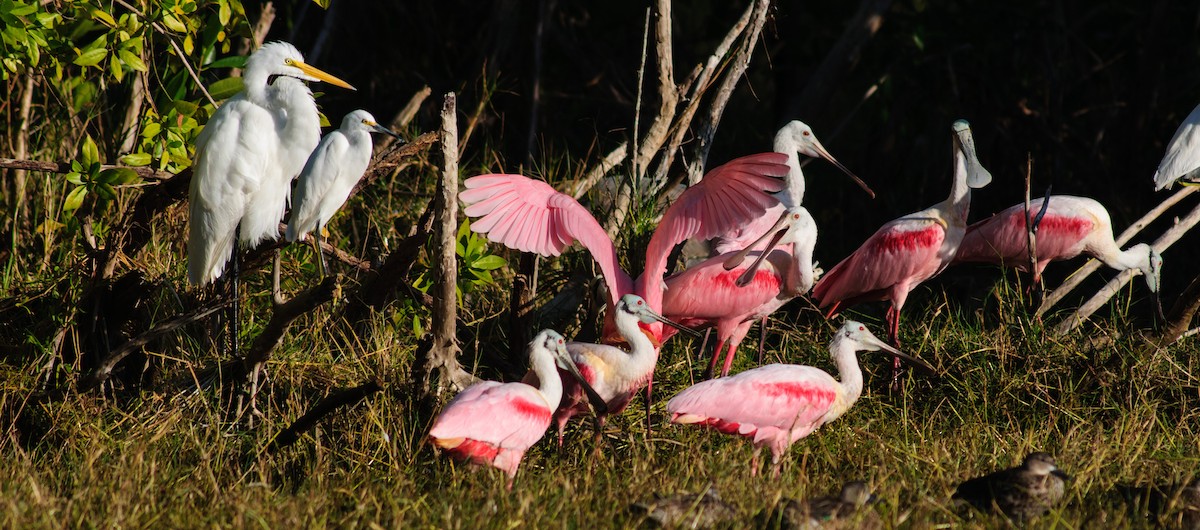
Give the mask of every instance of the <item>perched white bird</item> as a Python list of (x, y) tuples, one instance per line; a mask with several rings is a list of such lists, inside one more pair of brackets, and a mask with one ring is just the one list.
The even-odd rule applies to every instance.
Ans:
[(1200, 105), (1198, 105), (1187, 117), (1177, 130), (1167, 146), (1166, 151), (1154, 176), (1155, 186), (1156, 191), (1171, 187), (1177, 180), (1192, 181), (1200, 180), (1194, 172), (1200, 167)]
[(371, 131), (387, 134), (399, 138), (395, 132), (379, 125), (371, 114), (364, 110), (356, 110), (345, 116), (339, 129), (328, 133), (309, 157), (300, 174), (298, 182), (291, 194), (292, 209), (285, 234), (286, 239), (291, 242), (304, 238), (311, 231), (314, 235), (322, 272), (326, 271), (324, 257), (320, 250), (321, 231), (332, 216), (345, 202), (354, 186), (363, 175), (369, 164), (372, 152)]
[(273, 42), (265, 45), (249, 57), (243, 74), (244, 90), (227, 101), (216, 111), (197, 140), (196, 156), (189, 195), (190, 211), (190, 229), (188, 245), (188, 277), (192, 285), (207, 284), (220, 277), (234, 250), (235, 235), (247, 246), (278, 237), (278, 224), (283, 217), (290, 190), (290, 182), (299, 172), (320, 138), (319, 115), (311, 93), (303, 81), (324, 81), (337, 86), (353, 89), (348, 83), (304, 63), (300, 51), (286, 42)]

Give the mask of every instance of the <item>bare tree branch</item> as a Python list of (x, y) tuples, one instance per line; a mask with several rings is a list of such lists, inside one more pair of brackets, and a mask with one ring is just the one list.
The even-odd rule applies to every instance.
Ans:
[[(1066, 334), (1077, 327), (1092, 314), (1102, 306), (1136, 275), (1141, 273), (1136, 269), (1126, 269), (1110, 281), (1072, 315), (1060, 323), (1055, 329), (1055, 333), (1061, 335)], [(1200, 222), (1200, 205), (1197, 205), (1187, 216), (1161, 235), (1151, 246), (1161, 254), (1177, 241), (1189, 230)]]

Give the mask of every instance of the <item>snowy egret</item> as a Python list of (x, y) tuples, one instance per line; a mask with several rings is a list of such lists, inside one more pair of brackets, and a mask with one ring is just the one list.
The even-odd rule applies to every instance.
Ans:
[(308, 232), (312, 232), (323, 275), (327, 273), (327, 266), (320, 247), (321, 233), (328, 221), (345, 202), (354, 186), (363, 175), (369, 164), (372, 152), (371, 132), (384, 133), (399, 139), (398, 134), (378, 124), (373, 116), (365, 110), (355, 110), (343, 118), (340, 128), (327, 134), (308, 158), (292, 192), (292, 209), (285, 233), (288, 242), (304, 239)]

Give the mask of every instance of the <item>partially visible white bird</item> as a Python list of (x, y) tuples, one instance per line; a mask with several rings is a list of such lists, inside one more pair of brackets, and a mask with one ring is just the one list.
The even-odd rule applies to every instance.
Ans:
[(1193, 182), (1200, 181), (1200, 176), (1194, 172), (1200, 167), (1200, 105), (1198, 105), (1187, 117), (1178, 128), (1167, 146), (1166, 152), (1154, 176), (1155, 187), (1156, 191), (1171, 187), (1176, 181), (1181, 179), (1186, 182)]
[(365, 110), (356, 110), (344, 116), (340, 128), (327, 134), (308, 158), (291, 196), (292, 212), (284, 235), (290, 243), (303, 238), (310, 232), (314, 233), (315, 245), (320, 261), (322, 274), (328, 272), (324, 256), (320, 249), (321, 233), (327, 222), (345, 202), (354, 186), (363, 175), (369, 164), (372, 152), (371, 131), (387, 134), (399, 139), (398, 134), (378, 124), (373, 116)]
[(289, 43), (273, 42), (265, 45), (249, 57), (243, 74), (244, 90), (225, 102), (214, 114), (197, 139), (196, 155), (189, 194), (190, 228), (188, 247), (188, 278), (191, 285), (204, 285), (220, 277), (234, 250), (235, 235), (248, 247), (278, 237), (278, 225), (283, 216), (290, 191), (290, 181), (298, 174), (320, 139), (319, 114), (311, 93), (304, 81), (324, 81), (343, 88), (354, 89), (348, 83), (304, 63), (301, 53)]

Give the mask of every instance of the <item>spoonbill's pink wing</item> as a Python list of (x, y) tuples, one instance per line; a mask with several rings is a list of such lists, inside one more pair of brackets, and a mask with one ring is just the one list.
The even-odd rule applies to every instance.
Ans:
[(783, 190), (785, 183), (781, 178), (788, 174), (787, 155), (780, 153), (760, 153), (739, 158), (711, 170), (700, 182), (683, 192), (665, 212), (647, 247), (645, 271), (641, 277), (641, 293), (652, 309), (660, 310), (662, 299), (662, 279), (665, 274), (668, 255), (676, 245), (690, 238), (709, 239), (723, 234), (763, 216), (768, 209), (778, 204), (778, 200), (770, 194)]
[[(1069, 196), (1053, 196), (1040, 223), (1036, 238), (1037, 256), (1040, 262), (1069, 258), (1079, 255), (1085, 248), (1084, 240), (1098, 227), (1107, 224), (1108, 216), (1102, 205), (1091, 199)], [(954, 262), (984, 262), (1016, 267), (1022, 270), (1028, 269), (1028, 246), (1025, 222), (1025, 205), (1020, 203), (969, 226), (954, 258)], [(1043, 198), (1030, 201), (1031, 215), (1036, 215), (1042, 210)]]
[[(813, 289), (813, 297), (821, 308), (843, 302), (848, 305), (861, 301), (888, 299), (897, 286), (902, 287), (904, 296), (912, 288), (935, 275), (947, 265), (952, 256), (940, 257), (939, 253), (946, 231), (940, 221), (930, 218), (903, 218), (884, 225), (852, 254), (823, 276)], [(903, 305), (903, 300), (897, 300), (897, 306)]]
[(456, 396), (435, 419), (429, 435), (435, 444), (459, 456), (490, 462), (496, 455), (487, 451), (511, 450), (521, 453), (542, 438), (550, 423), (552, 409), (538, 389), (522, 383), (502, 383), (487, 381), (469, 387)]
[(773, 364), (741, 372), (733, 376), (705, 381), (692, 386), (679, 393), (668, 402), (667, 409), (674, 423), (709, 425), (727, 434), (735, 434), (760, 440), (797, 427), (805, 428), (804, 434), (817, 426), (836, 398), (837, 383), (830, 375), (814, 367), (782, 364)]
[(574, 241), (579, 241), (592, 255), (599, 265), (607, 283), (613, 304), (623, 295), (632, 292), (632, 280), (620, 267), (613, 244), (604, 230), (587, 209), (571, 197), (557, 191), (546, 183), (519, 175), (499, 174), (485, 174), (465, 180), (466, 189), (458, 197), (467, 205), (464, 211), (468, 217), (479, 218), (472, 223), (471, 229), (477, 233), (486, 234), (489, 240), (517, 250), (536, 253), (545, 256), (557, 256)]

